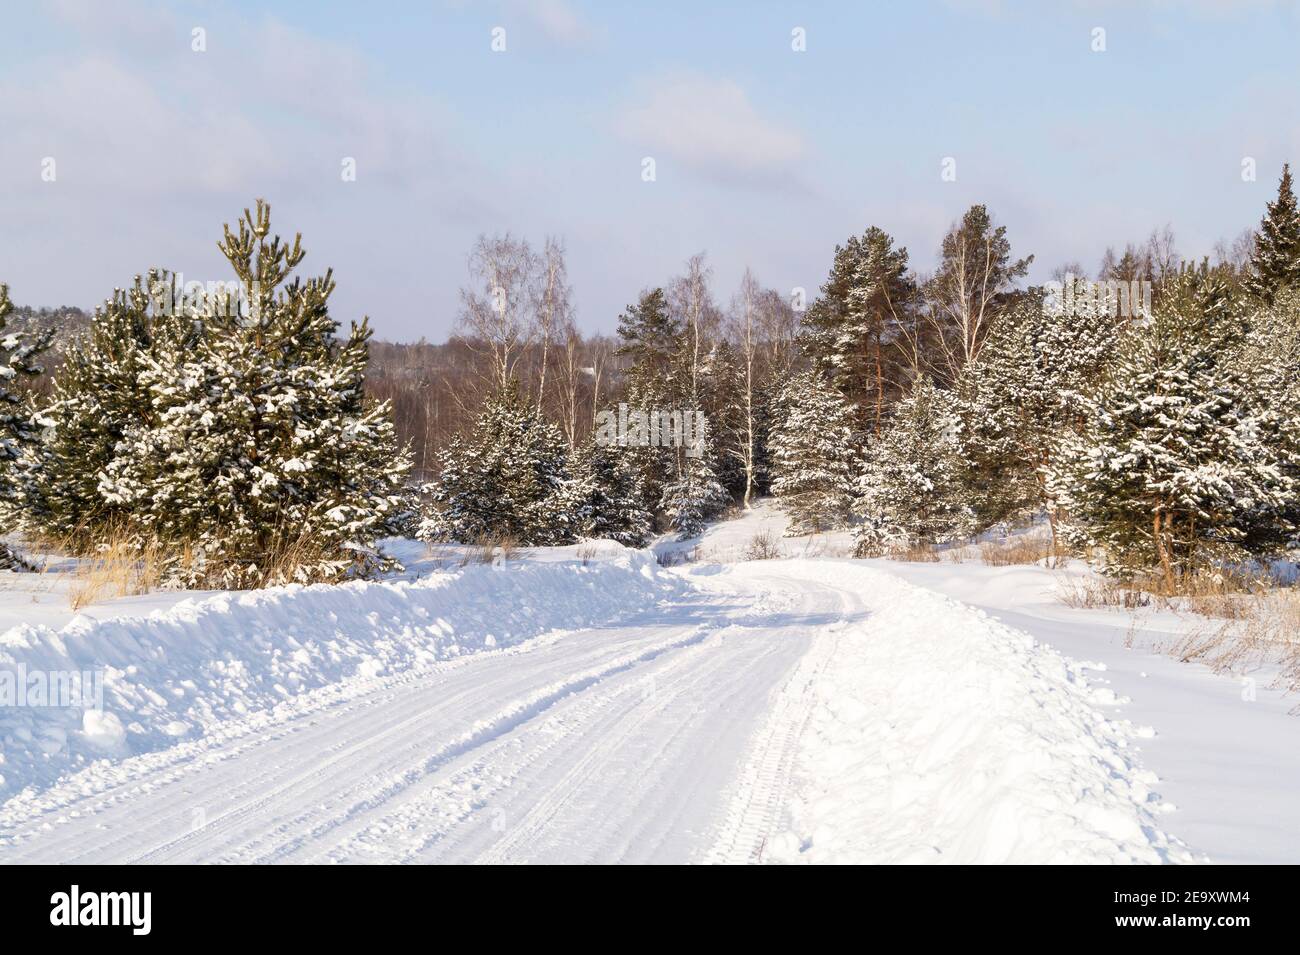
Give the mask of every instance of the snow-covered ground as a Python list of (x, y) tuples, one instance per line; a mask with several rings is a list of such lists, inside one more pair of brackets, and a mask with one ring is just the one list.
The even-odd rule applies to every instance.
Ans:
[[(1059, 598), (1063, 588), (1089, 572), (1077, 561), (1058, 571), (1038, 566), (986, 566), (973, 551), (964, 561), (910, 562), (882, 560), (853, 561), (855, 565), (874, 567), (975, 608), (1071, 658), (1089, 665), (1089, 681), (1116, 701), (1100, 710), (1143, 728), (1134, 746), (1142, 763), (1157, 776), (1159, 794), (1176, 811), (1162, 817), (1163, 826), (1217, 863), (1296, 863), (1300, 857), (1300, 716), (1291, 713), (1300, 700), (1271, 686), (1277, 671), (1265, 665), (1230, 674), (1216, 673), (1199, 663), (1183, 663), (1159, 649), (1189, 630), (1207, 625), (1205, 618), (1153, 609), (1072, 609)], [(780, 511), (764, 500), (740, 519), (714, 525), (700, 540), (684, 543), (665, 539), (657, 546), (707, 559), (741, 560), (757, 535), (776, 540), (783, 555), (851, 553), (851, 537), (846, 533), (784, 539), (787, 523)]]
[(58, 576), (5, 575), (0, 670), (105, 669), (104, 713), (69, 708), (0, 707), (0, 862), (1198, 862), (1300, 859), (1300, 825), (1283, 805), (1300, 784), (1300, 722), (1264, 687), (1247, 703), (1237, 681), (1124, 645), (1133, 628), (1125, 614), (1070, 610), (1051, 598), (1052, 573), (1038, 568), (847, 560), (847, 539), (779, 539), (784, 560), (741, 560), (757, 532), (778, 539), (784, 521), (768, 504), (712, 528), (699, 543), (655, 545), (662, 563), (683, 550), (700, 559), (662, 568), (651, 554), (607, 543), (511, 555), (502, 566), (462, 565), (463, 555), (398, 542), (409, 570), (401, 580), (242, 594), (152, 595), (87, 607), (80, 616), (60, 604)]

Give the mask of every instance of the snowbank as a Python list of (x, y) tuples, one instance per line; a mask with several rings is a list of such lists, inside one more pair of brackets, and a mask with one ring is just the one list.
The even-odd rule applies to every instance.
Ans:
[[(791, 830), (776, 838), (763, 855), (773, 861), (832, 863), (1149, 863), (1198, 861), (1186, 847), (1160, 830), (1156, 815), (1167, 808), (1151, 790), (1157, 779), (1138, 764), (1131, 743), (1153, 732), (1104, 714), (1117, 700), (1111, 689), (1090, 686), (1083, 673), (1101, 665), (1076, 662), (972, 608), (878, 570), (844, 562), (785, 561), (737, 568), (737, 573), (773, 573), (822, 582), (850, 591), (867, 605), (866, 617), (831, 626), (821, 638), (834, 644), (820, 669), (808, 675), (813, 703), (796, 761)], [(797, 676), (784, 693), (804, 693)]]
[(223, 720), (288, 706), (301, 708), (309, 696), (324, 704), (347, 693), (345, 688), (476, 652), (515, 646), (553, 630), (591, 626), (646, 607), (676, 591), (682, 584), (658, 568), (651, 554), (602, 541), (586, 548), (581, 559), (510, 562), (501, 567), (474, 565), (408, 582), (361, 582), (342, 585), (291, 586), (187, 600), (148, 616), (96, 620), (80, 615), (57, 631), (47, 626), (21, 625), (0, 633), (0, 679), (74, 673), (102, 673), (103, 708), (0, 705), (0, 799), (28, 787), (43, 788), (59, 776), (101, 758), (117, 758), (160, 749), (205, 734)]

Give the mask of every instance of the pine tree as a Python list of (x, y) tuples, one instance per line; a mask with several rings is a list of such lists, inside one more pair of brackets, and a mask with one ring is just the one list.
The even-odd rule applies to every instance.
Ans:
[(696, 452), (689, 454), (684, 446), (626, 446), (623, 459), (636, 471), (644, 508), (654, 514), (658, 525), (672, 527), (683, 539), (699, 535), (706, 521), (719, 515), (730, 497), (719, 476), (729, 480), (734, 487), (743, 487), (743, 473), (734, 462), (722, 462), (713, 432), (719, 425), (726, 440), (735, 426), (735, 408), (727, 392), (731, 360), (724, 350), (697, 341), (698, 330), (673, 314), (663, 290), (653, 288), (620, 316), (618, 332), (622, 342), (618, 353), (633, 360), (626, 374), (627, 387), (626, 402), (630, 409), (647, 414), (701, 414), (703, 434)]
[(955, 388), (955, 410), (961, 422), (960, 451), (966, 474), (967, 499), (975, 512), (978, 530), (1045, 510), (1055, 537), (1056, 509), (1045, 480), (1062, 434), (1076, 427), (1083, 413), (1085, 396), (1095, 387), (1114, 356), (1121, 331), (1128, 320), (1112, 310), (1102, 297), (1084, 293), (1090, 286), (1063, 288), (1050, 298), (1033, 291), (1013, 305), (988, 340), (978, 360), (963, 368)]
[(1283, 482), (1298, 492), (1286, 495), (1270, 520), (1266, 519), (1265, 528), (1280, 532), (1288, 547), (1296, 546), (1287, 529), (1300, 527), (1300, 422), (1294, 410), (1300, 406), (1300, 286), (1279, 290), (1272, 305), (1252, 312), (1245, 342), (1235, 362), (1235, 367), (1250, 390), (1254, 414), (1253, 423), (1259, 441), (1272, 451)]
[(454, 439), (440, 457), (437, 477), (424, 489), (432, 505), (426, 511), (418, 534), (422, 539), (467, 542), (509, 539), (521, 544), (538, 546), (571, 543), (579, 533), (578, 518), (571, 510), (573, 494), (569, 487), (567, 446), (560, 431), (537, 412), (534, 403), (522, 399), (516, 382), (512, 381), (486, 402), (468, 437)]
[(1014, 285), (1026, 275), (1034, 256), (1013, 260), (1005, 226), (995, 226), (993, 218), (984, 205), (973, 205), (950, 230), (941, 244), (939, 267), (924, 289), (928, 318), (935, 335), (933, 344), (938, 350), (938, 368), (946, 382), (954, 381), (965, 365), (976, 360), (989, 334), (997, 327), (1003, 314), (1018, 296)]
[(778, 398), (777, 425), (769, 439), (772, 461), (772, 494), (790, 519), (789, 533), (795, 535), (828, 531), (844, 527), (850, 522), (856, 460), (854, 429), (854, 410), (820, 372), (810, 371), (791, 377)]
[[(15, 471), (20, 456), (36, 442), (37, 431), (22, 397), (12, 389), (18, 379), (37, 376), (43, 370), (34, 360), (49, 345), (51, 334), (29, 336), (16, 332), (5, 333), (6, 323), (12, 309), (7, 285), (0, 283), (0, 514), (6, 531), (21, 521), (23, 509), (19, 478)], [(19, 557), (4, 543), (0, 541), (0, 568), (25, 566)]]
[(239, 282), (240, 295), (220, 292), (165, 307), (173, 321), (155, 324), (151, 350), (138, 354), (137, 386), (143, 389), (148, 412), (126, 428), (97, 486), (103, 503), (126, 510), (133, 532), (165, 546), (169, 578), (177, 583), (248, 587), (288, 581), (328, 581), (378, 572), (398, 565), (377, 546), (379, 538), (399, 532), (408, 504), (404, 483), (410, 460), (397, 446), (388, 406), (367, 401), (363, 388), (370, 333), (367, 321), (353, 323), (346, 339), (337, 339), (338, 323), (329, 315), (328, 300), (335, 286), (331, 270), (319, 278), (288, 280), (304, 256), (299, 235), (291, 245), (270, 236), (270, 209), (260, 199), (254, 214), (246, 210), (235, 235), (227, 226), (221, 247)]
[(1165, 294), (1151, 323), (1132, 327), (1122, 343), (1115, 366), (1098, 395), (1087, 402), (1085, 428), (1076, 436), (1069, 436), (1049, 479), (1067, 516), (1066, 540), (1100, 558), (1107, 573), (1127, 579), (1154, 572), (1168, 591), (1175, 591), (1183, 577), (1221, 561), (1275, 553), (1295, 532), (1279, 518), (1297, 490), (1278, 454), (1282, 443), (1295, 447), (1295, 422), (1268, 415), (1239, 360), (1248, 329), (1220, 282), (1203, 269), (1185, 271)]
[(858, 496), (855, 509), (862, 521), (856, 533), (858, 556), (872, 556), (921, 545), (949, 542), (967, 537), (974, 528), (974, 513), (964, 499), (963, 469), (959, 451), (959, 423), (950, 397), (924, 377), (917, 379), (910, 396), (898, 403), (882, 436), (868, 447), (865, 465), (857, 484)]
[(684, 454), (676, 476), (668, 481), (663, 489), (659, 507), (667, 516), (670, 526), (677, 531), (679, 540), (685, 540), (699, 536), (704, 530), (707, 522), (722, 512), (730, 497), (717, 478), (713, 464), (715, 454), (706, 424), (696, 453)]
[(861, 237), (851, 236), (843, 246), (836, 246), (832, 268), (819, 297), (808, 310), (802, 335), (803, 348), (821, 374), (878, 429), (887, 404), (895, 399), (901, 375), (897, 364), (902, 353), (896, 348), (899, 324), (904, 323), (917, 295), (917, 286), (909, 271), (907, 249), (894, 247), (894, 239), (883, 230), (873, 226), (866, 229)]
[(1288, 165), (1284, 165), (1276, 199), (1267, 204), (1267, 211), (1255, 236), (1255, 246), (1250, 259), (1250, 275), (1246, 286), (1251, 294), (1266, 304), (1271, 303), (1283, 287), (1300, 287), (1300, 213), (1292, 187), (1292, 177)]
[(100, 478), (112, 461), (127, 430), (151, 419), (152, 411), (141, 375), (152, 354), (167, 338), (179, 336), (184, 348), (193, 344), (198, 331), (183, 327), (179, 316), (162, 314), (160, 289), (172, 281), (169, 275), (156, 271), (136, 278), (131, 289), (118, 289), (96, 310), (86, 331), (67, 346), (62, 365), (54, 378), (51, 400), (39, 409), (37, 419), (43, 430), (41, 444), (25, 454), (20, 467), (24, 501), (24, 521), (30, 528), (59, 540), (77, 552), (87, 550), (130, 519), (127, 507), (105, 500), (99, 490)]
[(578, 534), (586, 538), (613, 540), (630, 547), (643, 547), (653, 531), (653, 516), (643, 505), (639, 476), (627, 457), (626, 450), (615, 446), (603, 446), (592, 440), (577, 452), (572, 468), (573, 476), (564, 492), (564, 510), (573, 514)]

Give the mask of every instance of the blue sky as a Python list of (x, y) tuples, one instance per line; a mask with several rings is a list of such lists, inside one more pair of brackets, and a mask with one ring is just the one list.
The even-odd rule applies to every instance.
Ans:
[[(335, 268), (337, 318), (370, 317), (383, 338), (442, 340), (455, 325), (467, 250), (477, 234), (512, 231), (540, 244), (548, 233), (565, 237), (581, 327), (607, 331), (641, 288), (666, 281), (694, 251), (708, 251), (719, 301), (727, 302), (746, 264), (769, 286), (815, 290), (825, 278), (834, 244), (874, 223), (896, 235), (920, 270), (930, 270), (943, 231), (971, 202), (986, 202), (1008, 229), (1017, 254), (1036, 253), (1036, 280), (1069, 259), (1093, 269), (1105, 246), (1140, 240), (1155, 227), (1171, 224), (1184, 254), (1199, 255), (1257, 222), (1284, 161), (1300, 158), (1300, 14), (1295, 3), (1216, 0), (1102, 2), (732, 3), (531, 2), (171, 3), (60, 0), (6, 8), (7, 51), (0, 69), (0, 275), (20, 303), (91, 305), (153, 264), (201, 281), (227, 277), (215, 245), (221, 226), (259, 195), (271, 200), (278, 230), (303, 232), (309, 272)], [(957, 181), (940, 180), (943, 157), (956, 159)], [(356, 182), (339, 177), (343, 156), (356, 159)], [(1242, 182), (1242, 158), (1256, 160), (1258, 181)], [(491, 51), (492, 28), (505, 28), (506, 51)], [(791, 50), (793, 28), (806, 30), (806, 52)], [(645, 156), (656, 159), (656, 181), (640, 177)], [(195, 27), (206, 30), (206, 52), (191, 50)], [(40, 178), (44, 158), (55, 158), (56, 181)], [(1091, 50), (1097, 27), (1105, 30), (1105, 52)]]

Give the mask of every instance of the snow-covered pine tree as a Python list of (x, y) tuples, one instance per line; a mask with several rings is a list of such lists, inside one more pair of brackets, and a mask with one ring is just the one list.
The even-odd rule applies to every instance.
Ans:
[(335, 286), (331, 271), (318, 278), (288, 280), (304, 256), (299, 235), (291, 245), (270, 234), (270, 207), (259, 199), (255, 213), (246, 210), (235, 235), (227, 225), (220, 247), (233, 269), (243, 297), (218, 292), (175, 307), (174, 335), (156, 336), (152, 352), (142, 355), (138, 380), (147, 397), (149, 416), (127, 428), (98, 484), (101, 499), (128, 512), (132, 530), (163, 545), (169, 578), (178, 583), (246, 587), (293, 581), (330, 581), (366, 575), (397, 565), (378, 545), (379, 538), (398, 532), (410, 502), (404, 484), (410, 457), (397, 446), (388, 406), (368, 401), (363, 389), (370, 331), (367, 322), (353, 323), (346, 339), (337, 338), (338, 324), (328, 313), (328, 300)]
[(486, 540), (508, 540), (527, 545), (543, 546), (573, 542), (580, 531), (570, 495), (567, 450), (562, 433), (539, 414), (534, 403), (523, 399), (514, 380), (486, 401), (469, 435), (454, 439), (440, 456), (437, 477), (424, 488), (430, 502), (420, 526), (419, 537), (428, 540), (448, 540), (468, 543)]
[[(628, 306), (618, 318), (619, 356), (631, 362), (625, 372), (625, 400), (630, 409), (645, 411), (680, 408), (683, 376), (681, 346), (685, 329), (669, 308), (667, 297), (662, 287), (643, 292), (635, 304)], [(628, 446), (625, 451), (625, 461), (636, 473), (643, 508), (659, 523), (661, 517), (660, 506), (666, 484), (675, 476), (674, 462), (660, 448)]]
[(1014, 304), (991, 334), (977, 360), (964, 367), (954, 388), (955, 410), (961, 422), (960, 453), (964, 465), (967, 499), (975, 513), (977, 530), (1044, 510), (1055, 533), (1056, 509), (1046, 487), (1046, 474), (1063, 434), (1082, 419), (1084, 397), (1096, 386), (1114, 355), (1121, 331), (1129, 319), (1118, 314), (1103, 297), (1090, 294), (1091, 286), (1080, 282), (1078, 288), (1060, 289), (1058, 295), (1045, 296), (1035, 289)]
[(571, 468), (572, 476), (564, 492), (566, 512), (574, 514), (574, 525), (579, 535), (586, 538), (613, 540), (630, 547), (643, 547), (653, 532), (653, 516), (643, 505), (638, 473), (628, 459), (626, 450), (613, 445), (603, 446), (592, 440), (577, 451)]
[(1283, 479), (1296, 491), (1285, 497), (1269, 525), (1284, 534), (1287, 548), (1294, 548), (1298, 541), (1290, 536), (1292, 529), (1300, 528), (1300, 422), (1295, 409), (1300, 406), (1300, 286), (1280, 289), (1272, 304), (1251, 314), (1249, 332), (1237, 365), (1252, 393), (1256, 410), (1255, 421), (1259, 439), (1273, 451)]
[(187, 347), (198, 332), (173, 322), (174, 316), (160, 314), (161, 288), (172, 279), (162, 272), (150, 272), (147, 277), (137, 276), (131, 289), (117, 289), (95, 312), (87, 329), (67, 346), (48, 402), (39, 408), (36, 419), (42, 429), (41, 442), (24, 454), (20, 465), (25, 523), (31, 529), (59, 540), (76, 552), (86, 552), (104, 539), (110, 528), (119, 529), (129, 520), (126, 507), (105, 500), (99, 490), (100, 477), (110, 465), (128, 428), (144, 426), (154, 415), (140, 374), (154, 352), (169, 336), (184, 335)]
[(1267, 304), (1271, 302), (1282, 287), (1300, 287), (1300, 210), (1297, 206), (1289, 165), (1284, 165), (1276, 199), (1267, 203), (1267, 211), (1255, 236), (1255, 245), (1250, 260), (1247, 288), (1254, 297)]
[(1049, 482), (1061, 505), (1066, 541), (1098, 558), (1108, 574), (1128, 579), (1153, 572), (1167, 591), (1176, 592), (1183, 577), (1221, 561), (1276, 553), (1295, 533), (1283, 516), (1297, 489), (1286, 463), (1287, 447), (1296, 448), (1294, 416), (1269, 415), (1240, 361), (1248, 329), (1222, 283), (1203, 267), (1184, 270), (1167, 288), (1150, 323), (1132, 326), (1122, 341), (1115, 365), (1097, 396), (1087, 401), (1083, 431), (1066, 437), (1059, 460), (1050, 471)]
[(901, 355), (894, 347), (898, 323), (904, 319), (919, 290), (909, 271), (907, 249), (894, 246), (893, 238), (877, 226), (867, 228), (861, 237), (851, 236), (843, 246), (836, 246), (832, 268), (818, 298), (807, 311), (801, 336), (804, 351), (812, 360), (815, 367), (877, 430), (900, 377), (896, 366)]
[(643, 294), (636, 305), (630, 306), (619, 319), (620, 354), (633, 360), (626, 373), (627, 388), (626, 401), (630, 409), (650, 415), (686, 412), (705, 415), (699, 455), (687, 455), (684, 447), (627, 445), (623, 459), (636, 470), (645, 508), (656, 516), (656, 523), (674, 528), (683, 539), (699, 535), (706, 521), (720, 514), (730, 497), (719, 479), (720, 469), (742, 487), (743, 473), (733, 466), (730, 472), (721, 467), (710, 412), (720, 414), (723, 427), (733, 427), (734, 408), (727, 393), (728, 357), (711, 347), (702, 354), (696, 354), (697, 343), (689, 323), (675, 316), (662, 289), (654, 289)]
[(708, 426), (710, 464), (717, 480), (725, 490), (728, 499), (743, 497), (746, 483), (743, 447), (746, 437), (743, 412), (739, 401), (742, 385), (739, 357), (731, 344), (724, 339), (714, 345), (701, 369), (701, 392), (697, 408), (704, 413)]
[(824, 532), (844, 527), (850, 522), (857, 457), (854, 428), (855, 410), (821, 372), (813, 370), (792, 376), (781, 391), (777, 402), (776, 425), (769, 438), (772, 467), (772, 494), (790, 519), (789, 533), (793, 535)]
[(677, 531), (679, 540), (685, 540), (699, 536), (703, 532), (708, 521), (719, 515), (730, 500), (730, 496), (717, 478), (713, 463), (716, 457), (706, 420), (699, 438), (698, 454), (687, 454), (679, 451), (678, 471), (665, 485), (660, 502), (660, 508), (667, 516), (670, 526)]
[(944, 543), (965, 538), (974, 530), (974, 513), (966, 501), (959, 441), (959, 423), (950, 394), (936, 388), (926, 376), (916, 380), (911, 394), (898, 403), (881, 436), (867, 448), (865, 465), (857, 482), (858, 498), (854, 507), (862, 522), (855, 533), (858, 556), (875, 556), (920, 545)]
[[(0, 519), (6, 532), (20, 523), (24, 509), (16, 467), (20, 455), (34, 444), (38, 433), (22, 396), (13, 390), (18, 379), (39, 375), (43, 369), (34, 360), (49, 345), (51, 333), (29, 337), (16, 331), (6, 331), (6, 322), (12, 310), (8, 286), (0, 282)], [(24, 566), (23, 562), (4, 542), (0, 540), (0, 569)]]

